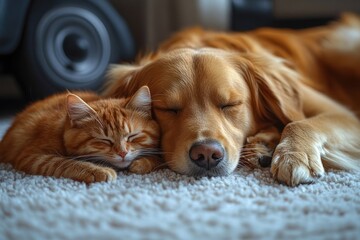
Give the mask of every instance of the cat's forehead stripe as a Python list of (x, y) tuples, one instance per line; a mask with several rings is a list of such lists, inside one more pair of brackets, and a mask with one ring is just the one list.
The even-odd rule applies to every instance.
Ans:
[(110, 125), (113, 132), (120, 127), (122, 126), (118, 126), (118, 120), (120, 116), (119, 116), (117, 111), (112, 111), (111, 113), (110, 111), (109, 117), (110, 115), (110, 119), (108, 121)]
[(127, 119), (127, 114), (125, 110), (120, 108), (115, 110), (106, 112), (104, 111), (102, 115), (103, 118), (106, 123), (104, 127), (104, 132), (107, 136), (111, 135), (113, 136), (119, 133), (119, 131), (128, 133), (131, 129), (129, 121), (131, 120)]

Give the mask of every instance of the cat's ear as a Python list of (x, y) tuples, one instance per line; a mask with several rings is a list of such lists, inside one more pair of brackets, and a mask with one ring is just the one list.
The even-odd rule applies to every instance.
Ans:
[(126, 108), (137, 110), (145, 112), (149, 114), (151, 114), (151, 96), (149, 88), (146, 86), (142, 86), (141, 88), (137, 90), (135, 94), (131, 97), (129, 101), (126, 105)]
[(86, 118), (94, 117), (92, 116), (96, 115), (96, 113), (89, 105), (78, 96), (74, 94), (70, 93), (67, 96), (67, 112), (70, 119), (72, 125), (76, 125), (80, 121)]

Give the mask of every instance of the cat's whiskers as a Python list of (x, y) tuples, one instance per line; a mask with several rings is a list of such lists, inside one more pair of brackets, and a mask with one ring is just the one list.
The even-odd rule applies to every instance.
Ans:
[(62, 155), (58, 150), (55, 150), (51, 152), (58, 157), (63, 157), (63, 153)]
[(166, 162), (165, 162), (161, 164), (160, 164), (155, 167), (154, 167), (153, 171), (155, 171), (163, 168), (164, 167), (168, 166)]
[(240, 150), (243, 151), (254, 151), (264, 149), (260, 147), (244, 147)]
[(161, 164), (155, 167), (153, 170), (157, 170), (164, 167), (164, 166), (169, 167), (171, 164), (176, 162), (176, 160), (169, 160), (171, 161), (164, 162)]
[(240, 158), (241, 157), (242, 158), (246, 157), (250, 157), (259, 156), (259, 153), (248, 153), (246, 154), (241, 154)]

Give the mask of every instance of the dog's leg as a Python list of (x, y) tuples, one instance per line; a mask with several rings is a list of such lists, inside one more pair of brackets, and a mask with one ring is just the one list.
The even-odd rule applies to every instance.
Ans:
[(271, 171), (274, 177), (278, 180), (292, 186), (302, 183), (312, 182), (316, 177), (320, 176), (329, 168), (333, 168), (351, 170), (360, 170), (360, 122), (352, 113), (340, 105), (323, 95), (308, 88), (304, 87), (304, 110), (307, 117), (309, 118), (288, 124), (283, 130), (280, 142), (274, 153), (271, 167)]
[(253, 168), (266, 167), (270, 167), (272, 156), (276, 146), (280, 140), (280, 134), (279, 130), (275, 127), (270, 127), (260, 131), (253, 136), (248, 137), (245, 144), (242, 149), (240, 161), (240, 165), (244, 165)]

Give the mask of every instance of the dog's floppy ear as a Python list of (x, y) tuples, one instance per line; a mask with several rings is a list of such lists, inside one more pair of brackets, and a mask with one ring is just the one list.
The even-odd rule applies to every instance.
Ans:
[(255, 109), (256, 114), (258, 114), (260, 118), (272, 121), (274, 117), (282, 123), (285, 124), (305, 118), (302, 107), (301, 94), (299, 91), (299, 86), (300, 76), (286, 65), (283, 59), (268, 55), (261, 56), (255, 55), (245, 54), (242, 56), (237, 58), (237, 64), (250, 89), (252, 96), (252, 103)]
[(112, 64), (109, 69), (107, 75), (106, 79), (107, 81), (101, 94), (106, 97), (130, 97), (134, 92), (130, 89), (134, 88), (136, 90), (138, 89), (132, 85), (134, 85), (132, 80), (140, 67), (136, 65), (130, 65)]

